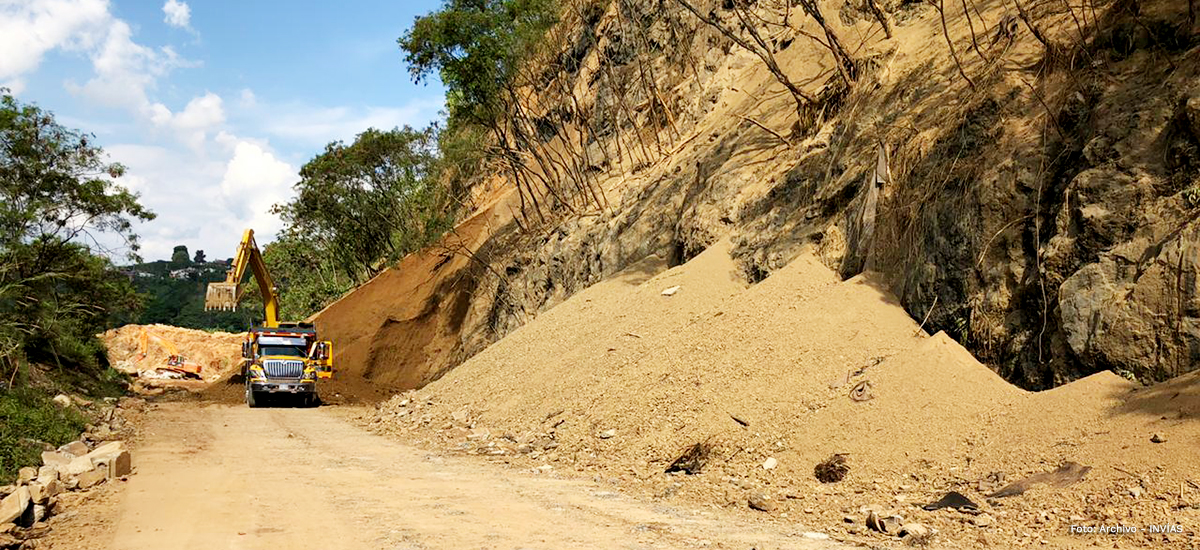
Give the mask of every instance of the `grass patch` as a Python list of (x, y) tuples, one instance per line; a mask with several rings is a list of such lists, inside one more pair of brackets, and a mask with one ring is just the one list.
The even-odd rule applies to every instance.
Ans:
[(50, 393), (39, 388), (20, 387), (0, 391), (0, 484), (9, 482), (21, 467), (40, 465), (41, 442), (59, 446), (77, 438), (87, 423), (86, 417), (74, 407), (63, 409), (52, 402)]

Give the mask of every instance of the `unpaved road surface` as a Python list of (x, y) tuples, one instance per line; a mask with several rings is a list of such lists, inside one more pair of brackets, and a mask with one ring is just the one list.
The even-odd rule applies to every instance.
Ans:
[(592, 482), (564, 479), (507, 468), (472, 457), (435, 455), (365, 432), (344, 419), (346, 412), (328, 407), (313, 409), (249, 409), (245, 407), (190, 402), (161, 404), (148, 414), (134, 457), (135, 474), (127, 482), (108, 485), (61, 523), (55, 524), (49, 548), (171, 549), (275, 549), (609, 548), (618, 549), (665, 548), (809, 549), (838, 548), (830, 542), (806, 538), (804, 529), (749, 522), (717, 510), (689, 510), (634, 499)]

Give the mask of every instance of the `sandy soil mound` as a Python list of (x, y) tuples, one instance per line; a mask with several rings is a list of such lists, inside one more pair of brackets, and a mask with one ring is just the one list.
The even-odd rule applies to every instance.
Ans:
[[(1005, 382), (946, 335), (927, 336), (871, 275), (843, 281), (807, 253), (759, 284), (746, 289), (735, 277), (724, 241), (684, 265), (650, 277), (653, 266), (642, 266), (577, 294), (421, 390), (394, 397), (366, 420), (382, 431), (403, 434), (416, 442), (498, 457), (514, 464), (610, 476), (628, 487), (666, 499), (681, 498), (745, 509), (750, 496), (760, 492), (772, 498), (774, 519), (797, 518), (843, 540), (873, 544), (900, 539), (864, 528), (866, 506), (935, 528), (937, 540), (966, 547), (1044, 543), (1056, 546), (1089, 546), (1095, 539), (1070, 534), (1069, 525), (1181, 525), (1188, 533), (1156, 534), (1141, 532), (1121, 538), (1121, 545), (1183, 544), (1200, 523), (1199, 472), (1189, 457), (1200, 441), (1200, 387), (1190, 378), (1143, 389), (1106, 372), (1045, 393), (1028, 393)], [(1053, 470), (1068, 460), (1091, 468), (1080, 481), (1061, 488), (1039, 483), (1017, 497), (989, 498), (997, 489), (1030, 475)], [(953, 489), (980, 505), (982, 515), (920, 509)], [(845, 455), (850, 472), (841, 483), (821, 483), (814, 478), (814, 466), (835, 454)], [(670, 464), (697, 443), (708, 453), (697, 475), (664, 474)]]
[[(153, 337), (159, 338), (174, 345), (186, 364), (199, 366), (202, 380), (212, 382), (235, 370), (240, 360), (240, 346), (245, 337), (244, 333), (211, 332), (157, 324), (153, 325), (128, 325), (105, 332), (101, 337), (108, 348), (108, 359), (115, 368), (131, 374), (144, 372), (167, 366), (167, 360), (171, 354), (166, 346)], [(140, 357), (142, 330), (149, 334), (145, 357)]]

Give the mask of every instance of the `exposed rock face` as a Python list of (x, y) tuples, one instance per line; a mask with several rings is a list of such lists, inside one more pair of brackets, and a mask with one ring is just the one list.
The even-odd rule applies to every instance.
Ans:
[[(427, 383), (575, 292), (646, 260), (672, 265), (692, 257), (726, 234), (746, 280), (758, 282), (809, 247), (846, 278), (867, 269), (881, 272), (912, 318), (927, 319), (926, 331), (944, 331), (1011, 382), (1039, 390), (1109, 368), (1146, 381), (1165, 379), (1200, 366), (1200, 306), (1197, 301), (1200, 191), (1200, 65), (1194, 64), (1194, 39), (1172, 35), (1187, 18), (1185, 4), (1158, 0), (1143, 2), (1138, 21), (1114, 6), (1082, 42), (1066, 27), (1062, 43), (1087, 64), (1032, 75), (1003, 70), (977, 74), (971, 91), (946, 59), (927, 60), (928, 52), (899, 41), (859, 55), (860, 79), (842, 96), (831, 83), (821, 89), (823, 123), (788, 142), (736, 117), (753, 112), (763, 126), (781, 128), (795, 121), (795, 107), (788, 99), (762, 100), (775, 81), (756, 67), (757, 59), (693, 18), (655, 26), (648, 39), (663, 46), (663, 59), (654, 60), (661, 98), (648, 97), (643, 87), (631, 86), (625, 101), (632, 105), (667, 103), (674, 111), (679, 141), (666, 141), (661, 158), (605, 160), (622, 165), (605, 209), (527, 233), (508, 222), (472, 248), (476, 261), (431, 268), (435, 276), (466, 282), (460, 288), (405, 302), (414, 312), (368, 304), (346, 310), (379, 310), (365, 327), (346, 324), (346, 338), (377, 333), (372, 344), (344, 345), (346, 360), (373, 354), (366, 376), (385, 381), (388, 369), (405, 370), (405, 388)], [(583, 36), (576, 78), (581, 102), (601, 112), (618, 97), (601, 71)], [(1016, 42), (1001, 55), (1007, 63), (1040, 67), (1046, 49), (1019, 25), (1006, 28)], [(882, 2), (897, 28), (922, 25), (940, 34), (937, 12), (925, 5)], [(624, 48), (604, 18), (580, 33), (595, 33), (597, 48)], [(781, 43), (776, 53), (795, 77), (810, 77), (795, 50)], [(598, 148), (631, 129), (616, 121), (588, 147)], [(841, 14), (848, 21), (875, 19), (854, 2)], [(606, 68), (637, 79), (624, 52), (625, 64)], [(411, 288), (433, 288), (425, 271)], [(390, 318), (408, 323), (384, 333)], [(422, 343), (389, 354), (400, 343)], [(436, 325), (437, 338), (421, 336)]]

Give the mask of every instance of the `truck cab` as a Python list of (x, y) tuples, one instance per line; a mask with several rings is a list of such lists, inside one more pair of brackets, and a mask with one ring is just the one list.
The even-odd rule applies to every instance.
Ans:
[(318, 340), (315, 329), (310, 326), (257, 327), (251, 330), (242, 348), (246, 404), (251, 407), (260, 406), (265, 396), (278, 395), (287, 395), (300, 400), (301, 405), (312, 406), (318, 404), (317, 379), (332, 377), (332, 343)]

